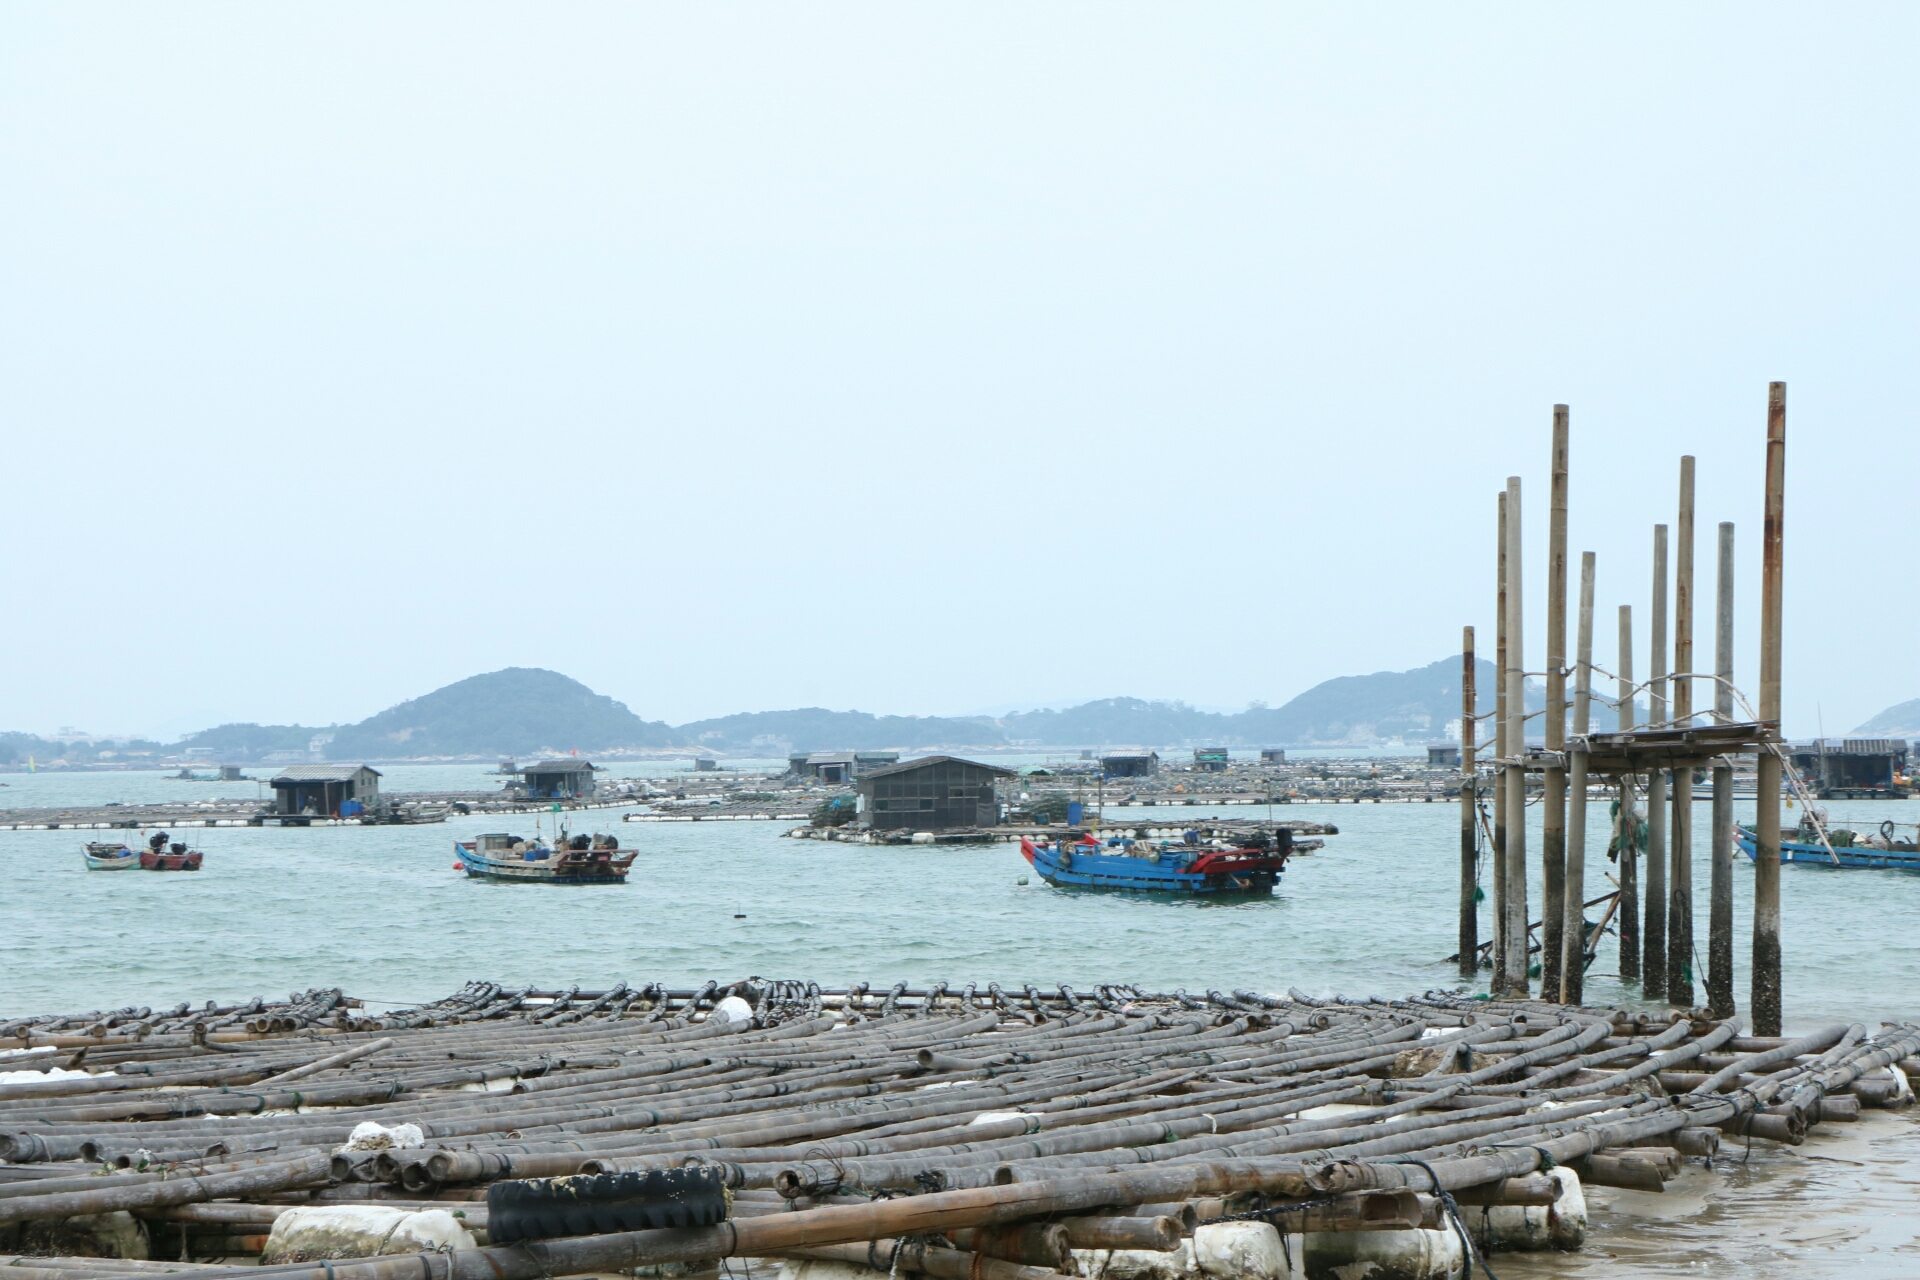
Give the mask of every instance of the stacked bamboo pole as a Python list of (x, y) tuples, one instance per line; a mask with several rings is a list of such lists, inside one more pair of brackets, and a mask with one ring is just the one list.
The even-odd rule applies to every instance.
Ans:
[[(533, 992), (484, 985), (356, 1027), (266, 1031), (220, 1048), (201, 1043), (154, 1062), (126, 1044), (114, 1071), (46, 1079), (28, 1093), (0, 1093), (0, 1248), (27, 1225), (119, 1210), (142, 1218), (155, 1238), (193, 1258), (251, 1252), (285, 1208), (346, 1202), (456, 1207), (484, 1233), (486, 1187), (527, 1177), (704, 1166), (734, 1191), (732, 1215), (718, 1226), (610, 1233), (440, 1253), (194, 1270), (210, 1280), (520, 1280), (734, 1256), (869, 1259), (930, 1275), (1035, 1280), (1070, 1248), (1166, 1248), (1198, 1221), (1254, 1212), (1286, 1231), (1402, 1230), (1446, 1225), (1440, 1191), (1463, 1203), (1540, 1203), (1556, 1194), (1532, 1175), (1563, 1163), (1604, 1184), (1657, 1189), (1686, 1155), (1710, 1155), (1722, 1130), (1793, 1143), (1812, 1125), (1903, 1097), (1889, 1067), (1920, 1051), (1920, 1028), (1835, 1026), (1796, 1041), (1742, 1037), (1737, 1023), (1658, 1019), (1623, 1011), (1433, 994), (1352, 1001), (1243, 991), (1160, 995), (1113, 983), (1093, 988), (981, 985), (838, 989), (748, 979), (685, 991)], [(139, 1264), (121, 1259), (25, 1259), (21, 1280), (127, 1275)], [(300, 1091), (217, 1084), (239, 1070), (259, 1084), (301, 1069)], [(424, 1145), (356, 1149), (416, 1124)], [(732, 1022), (713, 1010), (730, 993), (748, 1002), (752, 1019)], [(112, 1152), (131, 1158), (124, 1171), (100, 1173)], [(91, 1082), (134, 1080), (103, 1095)], [(222, 1097), (251, 1105), (209, 1110)]]

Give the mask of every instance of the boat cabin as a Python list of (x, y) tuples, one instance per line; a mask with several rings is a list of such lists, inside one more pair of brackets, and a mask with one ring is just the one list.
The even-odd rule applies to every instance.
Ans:
[(284, 815), (309, 815), (321, 817), (352, 817), (377, 809), (379, 805), (379, 772), (363, 764), (307, 764), (286, 767), (270, 781), (276, 795), (274, 813)]
[(904, 829), (931, 831), (963, 827), (988, 827), (1000, 824), (1000, 810), (995, 781), (1016, 776), (1012, 770), (949, 756), (939, 755), (877, 768), (858, 780), (860, 806), (867, 825), (873, 829)]
[(573, 799), (591, 796), (595, 791), (594, 766), (588, 761), (569, 758), (536, 762), (518, 770), (524, 779), (524, 786), (529, 798), (552, 799)]

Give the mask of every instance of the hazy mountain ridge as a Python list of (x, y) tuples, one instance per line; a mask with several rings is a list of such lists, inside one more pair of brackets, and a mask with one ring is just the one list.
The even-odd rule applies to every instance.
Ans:
[[(728, 715), (673, 726), (639, 717), (625, 705), (555, 671), (513, 667), (464, 679), (352, 724), (317, 726), (228, 723), (200, 731), (164, 748), (154, 743), (126, 744), (154, 757), (193, 750), (231, 763), (307, 757), (316, 740), (330, 761), (522, 756), (578, 750), (582, 755), (671, 750), (766, 757), (817, 750), (1007, 749), (1012, 747), (1365, 746), (1453, 741), (1458, 733), (1460, 658), (1456, 655), (1412, 670), (1337, 677), (1323, 681), (1276, 709), (1257, 704), (1233, 713), (1201, 711), (1178, 701), (1118, 697), (994, 716), (896, 716), (815, 707)], [(29, 734), (0, 734), (0, 765), (63, 758), (75, 765), (110, 759), (110, 744), (67, 744)], [(1891, 708), (1854, 732), (1859, 736), (1920, 736), (1920, 699)], [(1494, 708), (1494, 664), (1482, 659), (1476, 665), (1476, 707), (1482, 717)], [(1544, 706), (1543, 689), (1529, 680), (1526, 705), (1531, 712)], [(1612, 712), (1596, 702), (1595, 729), (1611, 729)], [(1491, 724), (1483, 720), (1479, 740), (1491, 739)]]
[(1850, 736), (1861, 738), (1920, 738), (1920, 697), (1888, 708), (1857, 727)]

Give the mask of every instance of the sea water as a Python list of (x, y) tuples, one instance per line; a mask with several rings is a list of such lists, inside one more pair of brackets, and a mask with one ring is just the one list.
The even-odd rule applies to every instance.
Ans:
[[(1134, 982), (1144, 988), (1396, 996), (1461, 986), (1451, 954), (1457, 933), (1459, 814), (1457, 803), (1275, 806), (1275, 816), (1336, 823), (1323, 851), (1294, 858), (1272, 899), (1217, 901), (1050, 889), (1012, 845), (874, 846), (785, 838), (790, 822), (622, 823), (622, 810), (467, 818), (414, 827), (182, 829), (207, 858), (200, 873), (86, 872), (80, 842), (108, 832), (0, 832), (8, 904), (0, 937), (0, 1015), (243, 999), (335, 985), (379, 1008), (442, 997), (472, 979), (548, 987), (762, 977), (810, 979), (827, 985), (998, 981), (1007, 986)], [(1800, 1149), (1759, 1142), (1745, 1158), (1732, 1142), (1713, 1171), (1693, 1170), (1660, 1197), (1599, 1190), (1595, 1241), (1579, 1262), (1505, 1259), (1500, 1275), (1575, 1274), (1617, 1252), (1635, 1274), (1695, 1273), (1704, 1262), (1727, 1274), (1755, 1274), (1790, 1261), (1797, 1275), (1920, 1275), (1911, 1205), (1920, 1204), (1920, 1128), (1909, 1113), (1869, 1112), (1860, 1126), (1825, 1125)], [(1915, 920), (1920, 920), (1920, 873), (1782, 868), (1785, 1013), (1790, 1030), (1833, 1021), (1920, 1020)], [(581, 888), (473, 881), (454, 870), (454, 843), (485, 831), (551, 834), (556, 819), (578, 832), (610, 831), (638, 854), (627, 885)], [(1586, 983), (1589, 1004), (1664, 1008), (1618, 978), (1616, 941), (1608, 938)], [(1265, 817), (1265, 807), (1155, 808), (1108, 809), (1107, 822), (1177, 827), (1202, 816)], [(1831, 802), (1830, 821), (1870, 831), (1883, 821), (1920, 822), (1920, 802)], [(1736, 996), (1745, 1007), (1753, 867), (1742, 855), (1735, 861)], [(1707, 941), (1709, 805), (1695, 801), (1695, 943), (1703, 960)], [(1606, 805), (1590, 807), (1587, 898), (1607, 892)], [(451, 768), (410, 768), (406, 782), (435, 789), (460, 785)], [(55, 794), (39, 803), (97, 802), (98, 774), (66, 779), (88, 795)], [(1531, 920), (1539, 917), (1537, 808), (1529, 839)]]

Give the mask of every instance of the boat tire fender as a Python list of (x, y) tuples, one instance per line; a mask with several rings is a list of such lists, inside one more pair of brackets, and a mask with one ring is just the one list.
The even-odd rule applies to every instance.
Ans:
[(712, 1225), (727, 1219), (729, 1203), (719, 1168), (684, 1167), (649, 1171), (496, 1182), (488, 1186), (489, 1238), (494, 1244), (570, 1236)]

